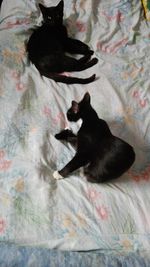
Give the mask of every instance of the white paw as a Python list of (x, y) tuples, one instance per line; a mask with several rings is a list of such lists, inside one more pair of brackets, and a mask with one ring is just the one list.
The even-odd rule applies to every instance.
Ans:
[(58, 171), (54, 171), (53, 175), (54, 179), (59, 180), (59, 179), (63, 179), (64, 178), (60, 175)]

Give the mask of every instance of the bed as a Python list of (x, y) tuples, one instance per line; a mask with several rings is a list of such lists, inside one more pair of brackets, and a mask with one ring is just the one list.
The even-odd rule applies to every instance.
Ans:
[[(85, 85), (67, 85), (55, 82), (40, 75), (35, 66), (30, 63), (26, 51), (26, 44), (33, 29), (42, 22), (37, 0), (3, 0), (0, 13), (0, 178), (0, 260), (1, 266), (49, 266), (97, 266), (150, 266), (150, 193), (150, 82), (149, 78), (150, 60), (150, 24), (145, 19), (142, 5), (139, 0), (75, 0), (65, 1), (64, 21), (71, 36), (86, 42), (95, 51), (95, 55), (99, 60), (98, 64), (80, 73), (71, 73), (81, 77), (86, 77), (96, 72), (97, 78), (93, 83)], [(80, 100), (86, 91), (90, 92), (92, 104), (99, 116), (107, 121), (113, 133), (130, 143), (134, 147), (136, 154), (136, 161), (130, 170), (118, 179), (104, 184), (90, 184), (79, 170), (73, 173), (68, 178), (57, 181), (53, 178), (53, 172), (64, 166), (75, 155), (72, 147), (55, 139), (54, 135), (67, 126), (76, 131), (80, 124), (68, 124), (65, 114), (72, 100)], [(60, 1), (40, 1), (47, 6), (55, 5)]]

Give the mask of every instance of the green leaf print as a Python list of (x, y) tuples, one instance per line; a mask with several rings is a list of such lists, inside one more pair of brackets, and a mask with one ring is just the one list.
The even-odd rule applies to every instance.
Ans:
[(148, 0), (147, 1), (147, 7), (150, 11), (150, 1)]
[(130, 217), (132, 216), (128, 214), (123, 225), (123, 233), (126, 234), (134, 234), (136, 232), (135, 229), (135, 223), (132, 217)]
[(21, 197), (17, 197), (14, 201), (14, 205), (17, 215), (23, 217), (28, 223), (32, 223), (38, 225), (48, 224), (49, 226), (50, 220), (46, 215), (46, 213), (41, 210), (40, 207), (34, 206), (32, 204), (31, 200), (26, 198), (27, 199), (22, 199)]

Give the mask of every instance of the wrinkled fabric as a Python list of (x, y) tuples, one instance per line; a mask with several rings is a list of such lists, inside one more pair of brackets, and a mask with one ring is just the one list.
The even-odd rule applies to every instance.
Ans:
[(67, 251), (51, 250), (43, 248), (19, 247), (12, 245), (4, 244), (0, 246), (1, 253), (0, 256), (0, 266), (5, 267), (12, 267), (16, 266), (27, 267), (45, 267), (49, 266), (56, 267), (73, 267), (71, 266), (90, 267), (92, 266), (97, 267), (129, 267), (133, 266), (140, 267), (150, 267), (150, 260), (146, 259), (141, 255), (137, 253), (131, 253), (126, 256), (120, 256), (106, 255), (98, 251), (86, 252), (75, 252)]
[[(87, 43), (95, 51), (95, 55), (99, 60), (98, 64), (82, 72), (66, 74), (79, 77), (87, 77), (94, 73), (98, 76), (95, 82), (87, 85), (69, 85), (61, 84), (40, 76), (35, 66), (29, 62), (26, 51), (26, 44), (33, 28), (41, 24), (41, 17), (37, 2), (33, 0), (5, 0), (2, 4), (0, 20), (0, 157), (0, 242), (12, 242), (18, 245), (37, 246), (53, 249), (83, 251), (99, 249), (107, 254), (126, 254), (134, 252), (139, 252), (149, 258), (150, 240), (150, 213), (149, 209), (150, 197), (149, 191), (150, 183), (150, 89), (149, 73), (150, 67), (150, 30), (149, 23), (145, 21), (140, 1), (116, 0), (109, 1), (103, 0), (65, 1), (64, 14), (64, 22), (67, 26), (70, 36), (75, 37)], [(90, 184), (79, 170), (71, 174), (68, 178), (57, 181), (53, 179), (53, 172), (62, 168), (73, 156), (75, 152), (71, 146), (55, 139), (54, 135), (64, 128), (69, 127), (76, 131), (80, 124), (69, 124), (65, 115), (73, 99), (79, 101), (87, 90), (90, 94), (92, 105), (100, 117), (108, 122), (113, 134), (127, 141), (134, 147), (136, 155), (136, 161), (130, 170), (118, 179), (105, 184)], [(53, 5), (54, 1), (44, 1), (49, 6)]]

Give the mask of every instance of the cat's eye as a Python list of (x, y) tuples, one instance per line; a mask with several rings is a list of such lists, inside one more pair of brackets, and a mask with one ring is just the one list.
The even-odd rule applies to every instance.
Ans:
[(51, 16), (48, 16), (48, 19), (51, 20), (52, 19)]

